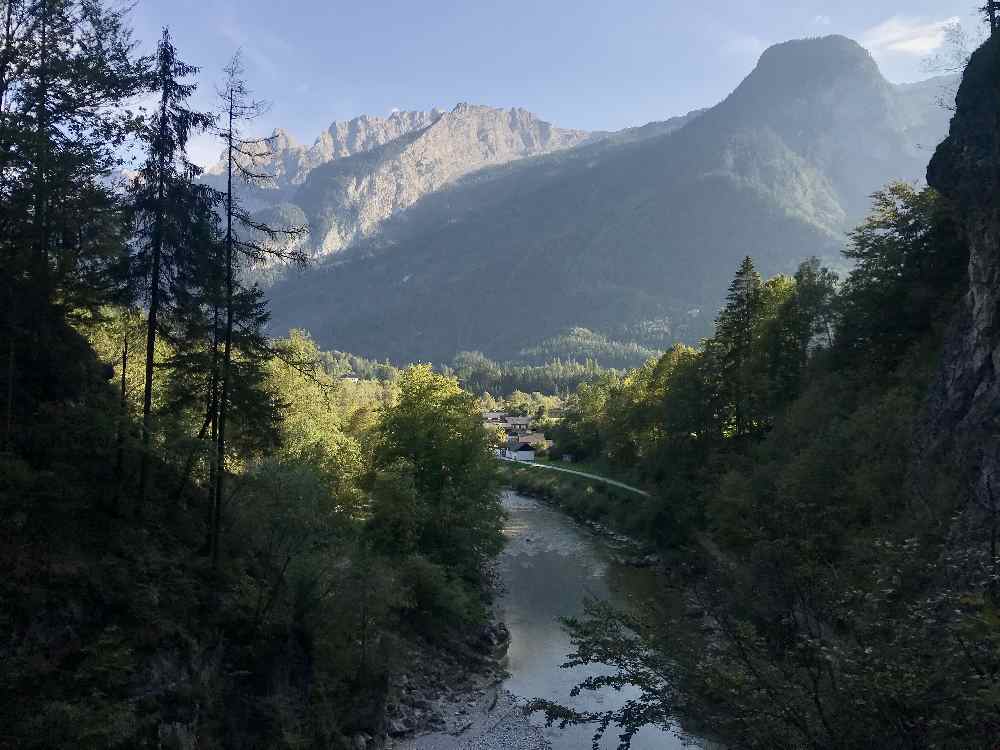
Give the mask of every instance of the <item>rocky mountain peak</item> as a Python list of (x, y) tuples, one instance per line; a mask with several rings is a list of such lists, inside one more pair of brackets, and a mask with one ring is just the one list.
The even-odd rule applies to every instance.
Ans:
[(759, 79), (771, 86), (782, 86), (789, 90), (797, 90), (804, 86), (812, 86), (826, 84), (837, 78), (852, 77), (871, 82), (883, 80), (877, 64), (868, 51), (855, 41), (841, 35), (831, 35), (823, 37), (799, 39), (773, 45), (763, 52), (756, 67), (747, 80), (755, 82)]
[(792, 117), (798, 127), (802, 118), (810, 118), (810, 125), (826, 129), (835, 124), (829, 121), (831, 112), (845, 107), (875, 107), (879, 110), (870, 114), (880, 117), (887, 104), (884, 100), (894, 87), (884, 78), (870, 53), (854, 41), (842, 36), (829, 36), (820, 38), (800, 39), (773, 45), (763, 53), (754, 69), (721, 106), (728, 110), (737, 110), (740, 117), (752, 117), (779, 124)]
[(279, 127), (274, 129), (270, 137), (271, 143), (271, 149), (275, 151), (299, 148), (298, 143), (293, 136), (284, 129)]
[(388, 119), (370, 117), (332, 125), (310, 152), (310, 159), (320, 165), (312, 169), (296, 191), (292, 201), (303, 208), (310, 221), (312, 240), (322, 254), (336, 251), (375, 231), (379, 224), (393, 214), (412, 205), (424, 195), (476, 170), (575, 146), (591, 137), (584, 131), (557, 128), (522, 109), (504, 109), (462, 102), (444, 114), (437, 109), (421, 113), (394, 112)]

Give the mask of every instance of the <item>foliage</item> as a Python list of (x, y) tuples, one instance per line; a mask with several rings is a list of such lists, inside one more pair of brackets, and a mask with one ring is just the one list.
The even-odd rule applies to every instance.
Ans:
[(583, 362), (555, 359), (539, 365), (520, 364), (512, 362), (502, 363), (495, 362), (479, 352), (461, 352), (455, 356), (451, 365), (444, 370), (445, 374), (454, 374), (465, 388), (475, 393), (490, 393), (496, 396), (508, 397), (517, 391), (550, 395), (564, 394), (574, 389), (580, 384), (593, 381), (607, 371), (594, 360), (588, 359)]
[(557, 360), (570, 361), (595, 361), (608, 368), (626, 368), (638, 366), (649, 359), (657, 356), (658, 352), (633, 341), (628, 342), (616, 341), (601, 333), (577, 326), (557, 336), (521, 350), (518, 354), (518, 360), (531, 365), (543, 365)]
[(622, 528), (642, 530), (676, 561), (673, 580), (689, 611), (673, 614), (652, 611), (614, 612), (599, 606), (570, 626), (576, 648), (570, 664), (613, 663), (618, 673), (586, 682), (584, 690), (632, 683), (642, 696), (620, 711), (578, 716), (555, 704), (541, 705), (551, 720), (594, 722), (600, 733), (617, 724), (626, 742), (640, 725), (706, 727), (737, 748), (977, 747), (997, 732), (995, 687), (989, 675), (1000, 657), (989, 622), (996, 622), (987, 565), (970, 561), (989, 550), (984, 531), (955, 546), (964, 472), (945, 455), (918, 478), (914, 443), (928, 389), (939, 364), (940, 317), (961, 293), (967, 251), (947, 211), (934, 191), (895, 183), (874, 196), (872, 216), (854, 233), (845, 255), (858, 262), (841, 288), (815, 260), (803, 264), (794, 276), (759, 280), (748, 258), (740, 267), (713, 335), (699, 351), (676, 349), (621, 378), (582, 387), (569, 399), (558, 439), (588, 457), (643, 474), (660, 488), (651, 504), (634, 510), (606, 501), (583, 511), (614, 520)]
[[(381, 729), (390, 674), (417, 625), (428, 640), (456, 637), (453, 626), (484, 618), (482, 565), (501, 545), (494, 461), (474, 396), (426, 368), (400, 375), (391, 366), (319, 349), (304, 331), (274, 342), (263, 333), (269, 314), (262, 290), (246, 283), (245, 264), (297, 258), (296, 227), (271, 227), (199, 182), (184, 153), (188, 135), (214, 119), (185, 108), (194, 69), (182, 64), (165, 29), (154, 59), (136, 58), (124, 14), (97, 0), (5, 3), (0, 61), (0, 209), (5, 229), (0, 245), (0, 337), (3, 414), (0, 455), (0, 622), (7, 637), (0, 649), (0, 746), (25, 748), (262, 747), (347, 747), (346, 733)], [(227, 84), (226, 140), (238, 173), (248, 173), (266, 143), (242, 138), (233, 122), (253, 106), (234, 66)], [(142, 169), (127, 187), (109, 176), (133, 146), (145, 151)], [(152, 94), (160, 106), (135, 113), (125, 103)]]
[[(399, 532), (384, 535), (383, 547), (400, 553), (422, 549), (429, 559), (453, 569), (460, 577), (478, 582), (484, 564), (501, 549), (501, 514), (492, 439), (483, 428), (476, 397), (462, 390), (455, 379), (436, 374), (428, 365), (410, 367), (397, 379), (398, 401), (384, 410), (374, 465), (377, 472), (390, 472), (389, 490), (373, 495), (373, 524), (378, 527), (398, 526), (402, 517), (411, 518)], [(399, 498), (401, 493), (409, 499), (403, 503)]]

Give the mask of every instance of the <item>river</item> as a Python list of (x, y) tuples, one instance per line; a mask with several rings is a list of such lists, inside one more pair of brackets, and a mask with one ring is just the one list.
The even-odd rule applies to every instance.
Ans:
[[(560, 668), (573, 647), (558, 618), (580, 614), (588, 595), (625, 606), (630, 600), (648, 597), (656, 583), (653, 571), (633, 568), (617, 563), (612, 550), (602, 539), (563, 514), (535, 500), (508, 492), (503, 500), (508, 516), (505, 532), (508, 541), (499, 561), (504, 591), (498, 602), (498, 616), (512, 632), (507, 665), (510, 675), (503, 687), (521, 698), (545, 698), (583, 710), (602, 710), (622, 705), (630, 696), (627, 691), (582, 692), (576, 699), (570, 696), (571, 689), (593, 671), (593, 667)], [(671, 750), (687, 747), (702, 747), (694, 739), (647, 727), (632, 740), (634, 750)], [(593, 730), (589, 727), (569, 727), (563, 730), (554, 727), (542, 729), (554, 750), (579, 750), (589, 748)], [(611, 726), (601, 748), (617, 748), (617, 733)], [(532, 721), (541, 727), (545, 721), (537, 714)]]

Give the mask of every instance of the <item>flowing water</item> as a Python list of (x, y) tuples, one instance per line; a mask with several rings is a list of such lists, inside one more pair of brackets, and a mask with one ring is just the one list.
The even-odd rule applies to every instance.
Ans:
[[(573, 647), (558, 618), (581, 614), (586, 597), (605, 599), (620, 605), (649, 596), (656, 585), (654, 572), (620, 565), (608, 545), (599, 537), (561, 513), (531, 499), (508, 492), (503, 499), (509, 517), (505, 531), (507, 546), (500, 559), (500, 570), (505, 590), (498, 603), (499, 615), (512, 633), (507, 665), (511, 676), (503, 686), (519, 697), (549, 699), (580, 710), (602, 710), (622, 705), (631, 695), (625, 691), (583, 692), (575, 698), (570, 695), (571, 688), (596, 671), (593, 666), (560, 669)], [(635, 750), (669, 750), (700, 745), (671, 732), (645, 728), (632, 740)], [(593, 730), (589, 727), (569, 727), (563, 731), (554, 727), (543, 730), (555, 750), (578, 750), (589, 748)], [(617, 748), (617, 731), (611, 726), (601, 748)], [(532, 720), (540, 726), (545, 723), (537, 713)]]

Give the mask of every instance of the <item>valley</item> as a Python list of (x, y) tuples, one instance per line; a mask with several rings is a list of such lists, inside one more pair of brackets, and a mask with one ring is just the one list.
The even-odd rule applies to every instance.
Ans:
[[(799, 4), (698, 8), (641, 0), (628, 4), (335, 4), (298, 0), (290, 4), (121, 4), (100, 0), (17, 0), (0, 5), (0, 611), (0, 750), (675, 750), (949, 750), (993, 750), (1000, 732), (1000, 30), (1000, 0), (968, 12), (873, 0), (818, 15)], [(310, 146), (291, 136), (320, 131)]]
[[(310, 246), (326, 257), (309, 271), (292, 272), (269, 289), (273, 308), (272, 331), (279, 336), (293, 326), (308, 329), (323, 346), (398, 362), (425, 360), (447, 363), (462, 351), (479, 351), (494, 359), (517, 361), (541, 342), (581, 326), (627, 346), (664, 351), (675, 343), (695, 343), (710, 331), (712, 313), (722, 300), (725, 276), (746, 253), (758, 259), (765, 274), (788, 273), (811, 254), (837, 266), (846, 233), (864, 215), (869, 195), (891, 179), (920, 180), (934, 146), (946, 132), (949, 112), (941, 106), (956, 82), (948, 76), (905, 87), (887, 83), (867, 51), (843, 36), (777, 44), (727, 99), (707, 110), (615, 134), (567, 133), (554, 153), (508, 150), (504, 167), (490, 167), (469, 156), (467, 134), (449, 127), (422, 143), (450, 117), (491, 117), (480, 124), (478, 148), (494, 154), (496, 141), (539, 142), (538, 137), (498, 126), (494, 109), (459, 107), (421, 136), (418, 131), (311, 172), (287, 199), (311, 229)], [(401, 210), (387, 210), (351, 241), (323, 247), (341, 211), (364, 216), (365, 182), (433, 147), (435, 164), (450, 163), (433, 188)], [(519, 117), (542, 133), (550, 127), (519, 113)], [(386, 196), (399, 196), (411, 188), (386, 187)], [(391, 170), (409, 186), (404, 165)], [(582, 361), (585, 351), (566, 354)]]

